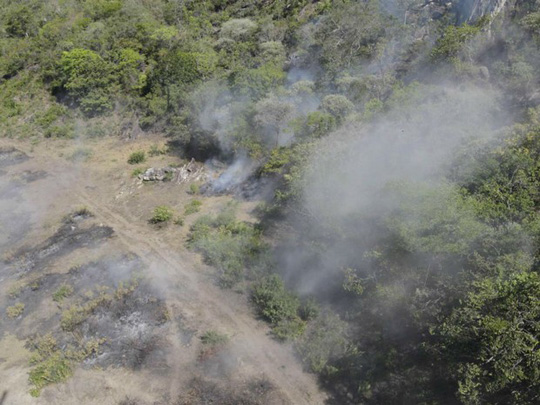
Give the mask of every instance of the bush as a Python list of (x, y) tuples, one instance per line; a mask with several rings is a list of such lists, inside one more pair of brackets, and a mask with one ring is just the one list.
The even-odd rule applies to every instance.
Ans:
[(24, 312), (25, 306), (23, 303), (18, 303), (12, 306), (8, 307), (7, 306), (6, 312), (7, 316), (11, 319), (13, 319), (19, 317)]
[(137, 164), (144, 163), (146, 160), (146, 155), (144, 151), (135, 151), (137, 152), (133, 152), (129, 157), (127, 162), (130, 164)]
[(159, 206), (154, 209), (153, 217), (150, 220), (150, 222), (155, 224), (164, 223), (170, 220), (173, 216), (173, 214), (172, 209), (167, 206)]
[(267, 277), (255, 285), (253, 292), (253, 301), (262, 317), (273, 325), (277, 325), (281, 322), (287, 320), (293, 320), (298, 318), (299, 301), (297, 297), (286, 289), (282, 280), (278, 275), (274, 274)]
[(200, 190), (200, 186), (197, 184), (193, 183), (189, 185), (191, 186), (190, 187), (188, 193), (194, 195), (199, 194)]

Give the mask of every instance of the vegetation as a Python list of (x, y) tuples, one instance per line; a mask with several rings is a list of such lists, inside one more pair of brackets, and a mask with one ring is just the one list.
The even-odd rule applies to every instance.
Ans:
[[(319, 1), (124, 1), (108, 0), (22, 1), (0, 0), (0, 136), (62, 138), (163, 133), (170, 141), (170, 149), (157, 145), (129, 156), (129, 164), (141, 164), (149, 156), (173, 153), (205, 161), (212, 157), (249, 159), (259, 165), (255, 175), (275, 186), (257, 225), (236, 220), (233, 206), (214, 216), (200, 216), (191, 227), (188, 244), (217, 269), (222, 286), (241, 285), (251, 292), (254, 305), (279, 339), (291, 338), (304, 365), (319, 374), (336, 403), (495, 404), (533, 404), (539, 401), (538, 325), (539, 311), (540, 171), (540, 58), (540, 16), (536, 1), (506, 2), (500, 14), (473, 15), (462, 2)], [(54, 350), (43, 357), (31, 378), (37, 390), (47, 381), (59, 381), (69, 374), (71, 357)], [(112, 292), (101, 292), (88, 301), (76, 303), (62, 312), (62, 329), (73, 332), (95, 308), (116, 298)], [(455, 100), (436, 112), (439, 102), (461, 91), (474, 100), (469, 104)], [(162, 223), (174, 218), (170, 207), (157, 207), (151, 222)], [(463, 130), (463, 107), (475, 113), (473, 125)], [(185, 216), (198, 212), (202, 202), (193, 199), (185, 208)], [(315, 297), (317, 303), (293, 292), (299, 287)], [(20, 303), (8, 308), (17, 318), (25, 308)], [(406, 155), (415, 164), (404, 169), (399, 160)], [(453, 151), (449, 159), (439, 159), (440, 148)], [(332, 186), (322, 194), (316, 186), (325, 180)], [(72, 158), (86, 160), (88, 152), (81, 148)], [(433, 132), (441, 136), (435, 145), (428, 139)], [(200, 190), (193, 184), (188, 192), (197, 195)], [(491, 114), (480, 109), (488, 100)], [(9, 296), (14, 299), (21, 291), (13, 288)], [(397, 128), (399, 137), (385, 138)], [(433, 160), (432, 170), (422, 170)]]
[(206, 332), (201, 336), (201, 341), (204, 345), (215, 346), (222, 345), (228, 342), (229, 341), (229, 337), (216, 331), (211, 330)]
[(200, 200), (192, 199), (186, 206), (184, 211), (184, 215), (186, 216), (191, 215), (200, 211), (200, 206), (201, 208), (202, 203)]
[(38, 336), (34, 339), (30, 340), (29, 344), (34, 353), (30, 359), (30, 363), (33, 367), (29, 373), (29, 382), (33, 387), (29, 393), (34, 397), (39, 397), (42, 389), (46, 386), (51, 384), (60, 383), (68, 379), (73, 373), (75, 363), (80, 362), (93, 355), (98, 353), (100, 345), (105, 341), (101, 339), (96, 339), (90, 340), (76, 348), (72, 347), (65, 349), (61, 349), (58, 345), (57, 340), (50, 334), (43, 336)]
[(146, 155), (144, 151), (136, 151), (131, 154), (128, 159), (128, 163), (134, 165), (132, 164), (137, 164), (144, 163), (146, 160)]
[(20, 316), (21, 316), (24, 311), (25, 307), (25, 304), (19, 302), (12, 306), (7, 307), (6, 312), (7, 316), (12, 319), (16, 318)]
[(53, 293), (53, 301), (60, 303), (66, 298), (72, 295), (74, 291), (73, 287), (69, 285), (65, 284), (61, 286)]
[(132, 171), (132, 177), (137, 177), (142, 174), (145, 173), (146, 169), (142, 168), (137, 168)]
[(167, 206), (159, 206), (154, 209), (154, 210), (153, 214), (150, 220), (151, 223), (158, 224), (162, 224), (167, 222), (171, 220), (173, 216), (173, 212), (171, 208)]
[(216, 216), (204, 216), (200, 218), (192, 225), (188, 243), (190, 247), (201, 252), (206, 262), (216, 267), (219, 272), (220, 283), (226, 287), (232, 287), (244, 279), (247, 275), (245, 271), (248, 266), (258, 262), (264, 254), (266, 247), (261, 238), (260, 231), (251, 225), (235, 220), (235, 205), (229, 205), (223, 212)]

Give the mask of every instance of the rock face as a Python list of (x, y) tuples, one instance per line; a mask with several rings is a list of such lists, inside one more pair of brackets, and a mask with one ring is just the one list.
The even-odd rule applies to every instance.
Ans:
[(204, 170), (204, 166), (195, 162), (194, 158), (190, 162), (179, 168), (170, 167), (160, 168), (150, 168), (138, 176), (143, 181), (172, 181), (180, 184), (189, 181), (193, 181), (206, 180), (207, 176)]
[(461, 0), (455, 3), (455, 6), (458, 12), (458, 19), (460, 23), (465, 22), (473, 22), (484, 16), (491, 17), (495, 16), (503, 10), (508, 1), (506, 0)]

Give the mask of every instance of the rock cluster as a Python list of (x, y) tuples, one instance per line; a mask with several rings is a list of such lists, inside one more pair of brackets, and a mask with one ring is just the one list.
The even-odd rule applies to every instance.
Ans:
[(204, 166), (198, 163), (193, 158), (190, 162), (179, 168), (172, 167), (156, 168), (150, 168), (138, 176), (143, 181), (170, 181), (178, 183), (184, 183), (182, 182), (205, 180), (207, 176), (204, 170)]

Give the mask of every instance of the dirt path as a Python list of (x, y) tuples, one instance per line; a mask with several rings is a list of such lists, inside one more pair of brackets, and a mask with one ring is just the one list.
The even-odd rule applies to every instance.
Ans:
[[(238, 346), (243, 348), (245, 357), (256, 365), (260, 373), (269, 378), (272, 382), (292, 404), (314, 404), (323, 403), (324, 399), (318, 388), (314, 377), (304, 372), (296, 360), (290, 348), (275, 341), (267, 336), (267, 328), (261, 326), (245, 309), (230, 305), (230, 298), (225, 296), (232, 293), (222, 290), (208, 283), (207, 279), (200, 279), (194, 271), (197, 267), (188, 253), (180, 254), (174, 252), (179, 246), (172, 246), (154, 235), (148, 235), (146, 226), (140, 226), (129, 221), (107, 204), (94, 201), (88, 193), (79, 191), (78, 196), (82, 204), (88, 206), (94, 214), (106, 224), (113, 227), (117, 235), (132, 252), (138, 254), (150, 267), (159, 262), (161, 274), (155, 274), (164, 281), (173, 280), (180, 277), (187, 287), (188, 297), (179, 297), (177, 292), (168, 287), (166, 293), (169, 302), (179, 301), (184, 304), (185, 299), (189, 297), (189, 307), (194, 308), (205, 308), (205, 315), (210, 318), (207, 322), (218, 324), (235, 331), (235, 340)], [(174, 319), (177, 306), (171, 305), (169, 307)], [(173, 387), (172, 395), (177, 394), (178, 387)], [(179, 375), (182, 371), (180, 365), (176, 371)]]

